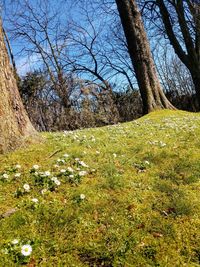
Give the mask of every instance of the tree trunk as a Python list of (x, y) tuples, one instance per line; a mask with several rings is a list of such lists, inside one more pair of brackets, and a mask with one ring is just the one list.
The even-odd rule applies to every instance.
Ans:
[(199, 73), (196, 69), (195, 71), (190, 70), (190, 71), (192, 78), (196, 94), (196, 96), (198, 103), (198, 110), (200, 110), (200, 71)]
[(14, 75), (13, 69), (12, 69), (9, 61), (9, 57), (7, 51), (4, 40), (1, 20), (0, 23), (0, 153), (2, 153), (14, 149), (23, 143), (24, 138), (35, 135), (36, 132), (32, 125), (24, 108), (21, 100)]
[(143, 114), (148, 113), (154, 110), (161, 109), (175, 109), (171, 103), (167, 99), (163, 91), (157, 75), (156, 68), (151, 53), (149, 44), (140, 13), (135, 0), (115, 0), (117, 5), (122, 24), (126, 38), (129, 52), (136, 75), (142, 99), (143, 105)]

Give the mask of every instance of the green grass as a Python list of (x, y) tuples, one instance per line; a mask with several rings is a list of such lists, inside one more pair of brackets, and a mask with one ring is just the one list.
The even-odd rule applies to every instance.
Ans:
[[(26, 266), (67, 266), (71, 267), (96, 266), (139, 266), (200, 266), (200, 114), (166, 110), (152, 113), (136, 121), (119, 125), (94, 129), (81, 130), (66, 134), (60, 133), (44, 133), (44, 142), (0, 156), (0, 216), (15, 207), (16, 212), (5, 218), (0, 218), (0, 266), (18, 266), (29, 264)], [(53, 176), (57, 176), (61, 184), (42, 195), (41, 191), (49, 185), (48, 178), (35, 178), (29, 171), (35, 163), (40, 166), (40, 171), (50, 171)], [(13, 239), (18, 239), (23, 244), (30, 243), (33, 249), (31, 257), (23, 257), (19, 247), (5, 255), (5, 249)], [(87, 171), (87, 175), (74, 178), (60, 174), (60, 170), (68, 167), (79, 168)], [(64, 164), (59, 167), (54, 166), (66, 153), (70, 155)], [(74, 158), (79, 158), (87, 164), (88, 168), (79, 166)], [(23, 186), (26, 182), (31, 186), (30, 192), (23, 193)], [(16, 164), (22, 165), (20, 171), (13, 168)], [(2, 178), (5, 173), (10, 174), (8, 179)], [(22, 173), (19, 178), (13, 176), (18, 172)], [(34, 205), (33, 198), (37, 198), (39, 202)], [(22, 194), (15, 195), (20, 187)], [(85, 195), (85, 199), (80, 198), (81, 193)]]

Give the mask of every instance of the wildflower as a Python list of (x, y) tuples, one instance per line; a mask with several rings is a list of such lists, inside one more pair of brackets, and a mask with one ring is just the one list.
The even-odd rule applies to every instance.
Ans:
[(3, 178), (8, 179), (9, 177), (9, 175), (5, 173), (1, 176), (3, 176)]
[(33, 165), (32, 169), (33, 167), (33, 169), (38, 170), (39, 168), (39, 166), (37, 165)]
[(13, 176), (17, 178), (21, 176), (21, 173), (17, 173)]
[(150, 162), (146, 160), (146, 161), (143, 162), (148, 165), (150, 164)]
[(59, 168), (59, 165), (55, 164), (54, 166), (55, 168)]
[(20, 169), (21, 167), (22, 166), (18, 164), (14, 167), (17, 169)]
[(74, 172), (73, 168), (69, 167), (66, 169), (70, 172)]
[(67, 171), (65, 169), (61, 169), (60, 171), (61, 173), (65, 173)]
[(79, 161), (80, 159), (79, 158), (75, 158), (75, 161)]
[(47, 189), (43, 189), (42, 188), (41, 193), (43, 196), (46, 192), (47, 194)]
[(30, 188), (29, 184), (24, 184), (23, 186), (24, 190), (28, 192), (29, 190), (30, 192)]
[(64, 154), (63, 157), (68, 158), (70, 156), (68, 154)]
[(160, 145), (161, 147), (165, 147), (166, 145), (166, 143), (165, 143), (161, 141), (160, 140)]
[(74, 178), (74, 175), (69, 175), (69, 178)]
[(32, 247), (31, 246), (27, 244), (28, 245), (23, 245), (21, 248), (21, 252), (23, 256), (29, 256), (32, 252)]
[(55, 184), (59, 186), (61, 183), (57, 178), (55, 181), (54, 179)]
[(80, 199), (83, 200), (85, 199), (85, 195), (84, 194), (80, 194)]
[(98, 151), (96, 151), (96, 154), (100, 154), (100, 152)]
[(113, 153), (113, 157), (116, 158), (117, 157), (116, 153)]
[(81, 176), (83, 176), (87, 174), (87, 172), (85, 171), (80, 171), (79, 174)]
[(35, 203), (38, 203), (39, 200), (36, 198), (32, 198), (34, 199), (30, 199)]
[(82, 166), (88, 168), (86, 167), (90, 167), (82, 161), (79, 161), (79, 164)]
[(13, 243), (14, 245), (19, 243), (19, 240), (15, 239), (11, 241), (12, 245)]
[(44, 174), (46, 176), (50, 176), (52, 174), (48, 171), (45, 171)]

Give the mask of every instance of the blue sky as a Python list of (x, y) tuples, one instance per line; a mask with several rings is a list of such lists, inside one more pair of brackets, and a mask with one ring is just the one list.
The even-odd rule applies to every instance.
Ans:
[[(6, 29), (12, 48), (13, 53), (15, 57), (16, 64), (20, 75), (24, 75), (25, 73), (38, 67), (40, 63), (40, 59), (38, 55), (34, 55), (36, 54), (30, 56), (24, 55), (21, 52), (22, 49), (27, 48), (28, 44), (22, 41), (21, 42), (19, 38), (14, 38), (11, 32), (10, 31), (10, 25), (9, 18), (11, 17), (12, 20), (12, 14), (14, 14), (18, 12), (23, 12), (23, 8), (22, 10), (19, 5), (17, 0), (8, 0), (4, 2), (3, 11), (3, 24), (5, 29)], [(71, 0), (47, 0), (50, 5), (53, 12), (57, 10), (58, 9), (59, 10), (60, 18), (63, 23), (65, 23), (65, 21), (71, 17), (78, 19), (82, 16), (81, 15), (78, 11), (78, 9), (74, 5), (72, 9), (71, 6)], [(28, 0), (28, 4), (29, 3), (36, 9), (37, 9), (41, 7), (37, 4), (41, 0)], [(18, 1), (22, 3), (23, 3), (24, 0), (22, 1)]]

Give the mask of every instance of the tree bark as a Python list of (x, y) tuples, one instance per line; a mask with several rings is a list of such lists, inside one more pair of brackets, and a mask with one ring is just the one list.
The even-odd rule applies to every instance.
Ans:
[(117, 5), (122, 24), (126, 38), (129, 52), (136, 75), (142, 99), (143, 105), (143, 114), (159, 109), (175, 109), (171, 103), (167, 99), (163, 91), (157, 75), (156, 68), (151, 54), (150, 47), (144, 27), (142, 20), (141, 15), (139, 11), (135, 0), (115, 0)]
[(2, 22), (0, 20), (0, 153), (15, 149), (18, 146), (22, 144), (25, 138), (31, 136), (36, 135), (36, 132), (32, 125), (24, 108), (19, 93), (14, 75), (14, 71), (11, 67), (4, 39), (2, 26)]

